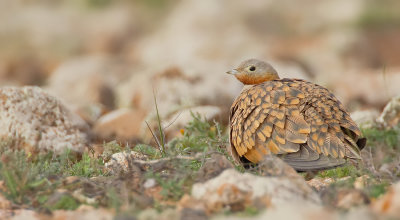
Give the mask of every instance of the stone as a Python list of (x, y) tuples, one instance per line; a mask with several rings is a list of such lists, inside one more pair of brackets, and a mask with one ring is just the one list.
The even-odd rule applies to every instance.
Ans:
[(292, 167), (281, 159), (276, 156), (270, 154), (265, 156), (263, 161), (262, 161), (256, 166), (252, 169), (256, 170), (259, 175), (266, 176), (272, 176), (281, 177), (283, 176), (298, 179), (300, 179), (300, 183), (301, 182), (303, 181), (303, 177), (298, 174)]
[(1, 194), (0, 195), (0, 210), (6, 210), (11, 209), (12, 205), (12, 203), (8, 200)]
[(77, 152), (82, 152), (87, 146), (89, 140), (87, 124), (78, 116), (74, 114), (64, 105), (58, 100), (41, 89), (37, 87), (28, 87), (4, 87), (0, 89), (0, 99), (1, 103), (0, 110), (0, 120), (2, 124), (0, 131), (1, 138), (12, 141), (16, 147), (21, 147), (33, 153), (44, 151), (52, 151), (56, 153), (61, 153), (68, 149)]
[(196, 176), (196, 181), (199, 182), (204, 182), (217, 176), (225, 170), (227, 169), (234, 168), (234, 166), (224, 155), (218, 154), (214, 154), (210, 157), (212, 158), (207, 158), (203, 165), (197, 173)]
[(26, 209), (19, 209), (21, 210), (16, 210), (15, 209), (14, 214), (10, 219), (15, 220), (38, 220), (42, 219), (40, 217), (35, 211)]
[(113, 174), (126, 173), (136, 173), (141, 176), (141, 171), (139, 167), (138, 166), (134, 164), (134, 160), (146, 160), (147, 158), (146, 156), (134, 151), (129, 151), (131, 152), (121, 152), (113, 154), (108, 162), (105, 163), (105, 166), (106, 170), (107, 170)]
[(141, 220), (157, 219), (162, 220), (176, 220), (181, 219), (181, 215), (180, 214), (177, 210), (169, 208), (170, 209), (166, 209), (161, 212), (159, 212), (155, 209), (146, 209), (139, 213), (136, 219)]
[(155, 187), (157, 184), (156, 180), (153, 178), (149, 178), (151, 179), (147, 179), (143, 184), (143, 187), (146, 189)]
[(363, 190), (367, 185), (370, 178), (368, 175), (363, 175), (361, 176), (356, 178), (353, 185), (354, 185), (354, 188), (359, 190)]
[(396, 182), (398, 183), (393, 184), (386, 193), (371, 204), (371, 207), (375, 213), (380, 216), (383, 216), (387, 218), (391, 218), (393, 219), (400, 218), (400, 182)]
[(312, 219), (335, 219), (358, 220), (356, 219), (370, 220), (381, 219), (378, 216), (371, 212), (367, 207), (363, 207), (352, 209), (346, 212), (343, 212), (316, 205), (308, 204), (293, 204), (289, 203), (278, 207), (271, 208), (257, 215), (244, 218), (239, 216), (219, 216), (212, 219), (217, 220), (244, 220), (242, 219), (251, 220), (278, 219), (297, 219), (301, 220)]
[[(280, 206), (270, 208), (267, 210), (253, 217), (247, 217), (246, 220), (253, 220), (274, 219), (336, 219), (337, 215), (334, 211), (325, 208), (314, 204), (288, 203)], [(213, 218), (216, 220), (240, 220), (244, 218), (238, 216), (236, 217), (232, 216), (226, 217), (222, 217)]]
[(145, 112), (138, 110), (124, 108), (112, 111), (104, 115), (97, 120), (94, 125), (93, 129), (93, 133), (97, 140), (101, 142), (108, 141), (116, 140), (120, 142), (133, 142), (139, 139), (141, 135), (142, 124), (145, 118), (146, 114)]
[(181, 217), (180, 219), (200, 220), (205, 220), (209, 219), (204, 211), (192, 209), (182, 209), (180, 213)]
[(396, 96), (398, 97), (393, 97), (385, 107), (383, 111), (377, 120), (380, 123), (384, 126), (387, 127), (391, 127), (398, 126), (400, 122), (400, 96)]
[(325, 178), (321, 178), (317, 177), (307, 181), (308, 184), (319, 192), (327, 188), (330, 184), (334, 183), (334, 181), (333, 179), (329, 177)]
[(0, 57), (0, 85), (16, 85), (20, 86), (27, 85), (39, 85), (43, 83), (48, 76), (43, 60), (31, 54), (27, 55), (25, 54), (19, 57), (12, 56)]
[(331, 207), (347, 210), (351, 209), (355, 207), (359, 207), (364, 206), (370, 203), (370, 199), (369, 198), (362, 190), (351, 188), (344, 188), (334, 187), (335, 186), (331, 187), (323, 188), (320, 192), (321, 198), (324, 204)]
[(362, 206), (370, 203), (370, 200), (367, 195), (360, 190), (354, 189), (350, 189), (352, 190), (338, 190), (335, 205), (335, 207), (348, 210), (356, 206)]
[[(240, 173), (234, 169), (227, 169), (218, 176), (203, 183), (197, 183), (193, 185), (191, 195), (192, 199), (196, 201), (196, 204), (204, 204), (206, 213), (212, 213), (227, 209), (233, 211), (242, 211), (247, 207), (252, 206), (260, 209), (272, 207), (277, 207), (284, 204), (291, 203), (297, 203), (318, 205), (321, 202), (318, 195), (307, 185), (305, 181), (298, 178), (293, 178), (284, 176), (266, 177), (258, 176), (248, 173)], [(188, 207), (181, 203), (182, 207), (189, 208)], [(188, 205), (192, 202), (186, 202)]]
[(376, 121), (379, 115), (379, 112), (376, 110), (361, 110), (353, 112), (350, 115), (352, 119), (356, 122), (359, 127), (364, 128), (371, 128), (377, 125), (377, 123)]
[(48, 85), (46, 89), (56, 96), (60, 98), (74, 109), (89, 108), (92, 106), (98, 106), (110, 110), (115, 108), (115, 97), (113, 87), (116, 82), (115, 75), (115, 68), (113, 62), (105, 56), (90, 56), (88, 57), (79, 57), (62, 63), (51, 75), (48, 81)]
[(52, 219), (67, 219), (88, 220), (95, 219), (104, 220), (110, 220), (114, 219), (114, 214), (109, 210), (104, 209), (102, 208), (96, 209), (92, 207), (85, 205), (81, 205), (78, 209), (74, 211), (64, 210), (58, 210), (54, 211), (52, 215)]

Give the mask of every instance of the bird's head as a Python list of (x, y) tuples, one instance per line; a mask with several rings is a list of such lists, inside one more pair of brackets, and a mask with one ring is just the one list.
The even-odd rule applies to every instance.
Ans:
[(247, 85), (251, 85), (263, 83), (263, 82), (272, 80), (279, 79), (278, 73), (277, 72), (269, 63), (255, 59), (250, 59), (242, 62), (238, 67), (227, 72), (228, 74), (232, 74), (233, 75), (240, 81), (244, 84)]

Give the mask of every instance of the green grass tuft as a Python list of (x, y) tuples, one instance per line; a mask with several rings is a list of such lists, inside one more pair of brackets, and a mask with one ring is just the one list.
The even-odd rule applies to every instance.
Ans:
[(77, 201), (69, 195), (62, 195), (60, 199), (54, 204), (48, 206), (49, 209), (52, 210), (56, 210), (60, 209), (67, 210), (74, 210), (78, 208), (79, 206), (79, 202)]
[(359, 176), (359, 172), (356, 167), (355, 167), (351, 165), (346, 165), (346, 166), (334, 168), (335, 169), (326, 170), (319, 172), (318, 175), (319, 177), (324, 178), (328, 177), (333, 178), (341, 178), (349, 176), (353, 177), (358, 176)]
[[(0, 153), (2, 156), (0, 162), (0, 180), (3, 180), (5, 184), (5, 189), (1, 192), (9, 199), (17, 205), (31, 205), (37, 202), (41, 204), (61, 186), (62, 179), (69, 176), (89, 177), (103, 175), (103, 164), (102, 159), (92, 158), (86, 153), (82, 154), (82, 158), (78, 158), (77, 155), (68, 150), (60, 155), (54, 155), (51, 153), (37, 155), (33, 156), (24, 152), (23, 150), (15, 150), (3, 143), (0, 147)], [(64, 209), (73, 209), (79, 202), (73, 202), (66, 198), (61, 198), (64, 200), (57, 204), (51, 206), (51, 210), (59, 208)]]
[(368, 145), (373, 147), (385, 145), (394, 149), (399, 148), (400, 148), (400, 134), (399, 130), (395, 129), (389, 129), (369, 128), (365, 128), (367, 129), (362, 129), (362, 132), (365, 137), (367, 137)]
[(366, 190), (368, 195), (373, 198), (377, 198), (385, 193), (386, 193), (387, 190), (390, 184), (386, 182), (382, 183), (380, 183), (369, 186)]
[(157, 159), (161, 158), (161, 153), (153, 147), (148, 145), (142, 144), (137, 144), (132, 150), (140, 153), (147, 156), (151, 159)]
[(225, 153), (225, 145), (227, 142), (227, 136), (222, 136), (222, 129), (218, 123), (211, 124), (203, 118), (198, 114), (192, 114), (193, 120), (190, 122), (188, 124), (183, 131), (183, 137), (179, 137), (172, 140), (168, 145), (168, 150), (170, 155), (191, 155), (200, 152), (204, 152), (210, 150), (212, 150)]

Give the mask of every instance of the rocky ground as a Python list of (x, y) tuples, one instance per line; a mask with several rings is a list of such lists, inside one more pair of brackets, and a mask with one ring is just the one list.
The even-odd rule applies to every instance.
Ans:
[[(85, 134), (87, 127), (79, 126), (63, 104), (37, 87), (24, 87), (20, 89), (1, 89), (3, 102), (2, 119), (18, 118), (8, 125), (10, 134), (4, 135), (0, 147), (1, 157), (0, 162), (1, 218), (22, 219), (90, 219), (94, 218), (105, 219), (222, 219), (309, 218), (354, 219), (363, 216), (368, 219), (399, 218), (400, 178), (400, 130), (397, 124), (391, 126), (387, 123), (400, 120), (400, 98), (394, 98), (379, 117), (369, 121), (363, 120), (363, 133), (368, 139), (368, 143), (362, 155), (362, 162), (355, 166), (350, 164), (336, 169), (320, 172), (314, 176), (298, 173), (278, 158), (270, 157), (258, 166), (247, 170), (235, 165), (226, 151), (227, 131), (216, 121), (211, 122), (199, 114), (192, 114), (192, 119), (172, 139), (162, 139), (167, 128), (160, 133), (154, 130), (154, 137), (157, 141), (153, 145), (143, 144), (119, 144), (115, 141), (102, 144), (92, 144)], [(31, 123), (24, 123), (20, 116), (25, 115)], [(8, 103), (17, 103), (20, 108), (12, 108)], [(39, 136), (31, 131), (41, 131)], [(34, 110), (25, 111), (34, 105)], [(73, 142), (65, 137), (71, 138), (78, 143)], [(62, 145), (65, 151), (59, 151)]]
[[(120, 1), (98, 0), (48, 2), (44, 0), (35, 3), (28, 1), (0, 1), (0, 138), (0, 219), (19, 219), (255, 219), (276, 218), (307, 219), (311, 218), (352, 219), (363, 217), (367, 219), (400, 218), (400, 87), (399, 6), (396, 0), (356, 0), (351, 2), (343, 0), (317, 2), (309, 0), (299, 5), (289, 0), (279, 1), (254, 0), (251, 4), (243, 1), (150, 0)], [(351, 165), (310, 175), (296, 172), (277, 158), (271, 157), (259, 166), (248, 170), (234, 164), (226, 151), (228, 109), (243, 86), (225, 72), (250, 56), (270, 61), (282, 77), (303, 78), (328, 87), (346, 106), (368, 140), (360, 165)]]

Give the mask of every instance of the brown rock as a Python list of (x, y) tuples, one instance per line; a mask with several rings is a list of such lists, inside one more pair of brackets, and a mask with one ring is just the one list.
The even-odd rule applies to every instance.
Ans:
[(1, 194), (0, 195), (0, 210), (7, 210), (11, 209), (11, 207), (12, 203), (8, 200)]
[(371, 207), (378, 215), (383, 216), (394, 219), (396, 218), (400, 218), (400, 182), (397, 182), (397, 183), (391, 186), (388, 191), (375, 202), (371, 203)]
[(334, 181), (332, 178), (328, 177), (326, 178), (314, 178), (310, 180), (307, 181), (307, 182), (310, 186), (314, 188), (318, 191), (321, 191), (327, 187), (331, 184), (335, 182)]
[(43, 61), (32, 55), (28, 55), (24, 54), (19, 57), (13, 57), (11, 58), (8, 56), (0, 58), (0, 84), (5, 85), (5, 84), (10, 85), (17, 85), (21, 86), (26, 85), (40, 85), (44, 82), (48, 75), (45, 68)]
[(284, 176), (294, 178), (299, 178), (303, 181), (303, 177), (298, 174), (291, 166), (279, 158), (273, 155), (266, 155), (263, 161), (261, 161), (258, 165), (251, 169), (258, 171), (257, 172), (258, 174), (264, 176)]
[(322, 190), (321, 191), (321, 198), (324, 203), (330, 206), (347, 210), (357, 206), (362, 206), (370, 203), (370, 199), (368, 197), (363, 191), (356, 189), (343, 189), (332, 187), (333, 188), (329, 188)]
[(102, 107), (108, 109), (113, 109), (115, 106), (115, 97), (113, 87), (117, 82), (116, 75), (118, 74), (114, 63), (106, 57), (96, 56), (92, 57), (79, 57), (61, 64), (52, 74), (48, 81), (47, 90), (61, 99), (70, 105), (75, 109), (88, 108), (93, 105)]
[(217, 176), (225, 170), (227, 169), (234, 168), (234, 165), (223, 155), (218, 154), (214, 154), (209, 158), (208, 158), (198, 172), (196, 178), (197, 182), (204, 182), (208, 180)]
[(336, 207), (344, 209), (348, 209), (352, 208), (356, 206), (360, 206), (371, 203), (367, 195), (360, 190), (340, 190), (337, 195), (337, 198), (335, 206)]
[(181, 216), (181, 214), (175, 209), (168, 208), (160, 212), (155, 209), (147, 209), (138, 214), (137, 219), (140, 220), (156, 219), (161, 220), (175, 220), (182, 219)]
[(97, 140), (102, 141), (106, 140), (107, 141), (115, 140), (123, 142), (131, 142), (137, 140), (140, 136), (141, 128), (143, 121), (145, 117), (145, 112), (140, 110), (126, 109), (118, 109), (104, 115), (98, 119), (93, 128), (93, 132), (97, 139)]

